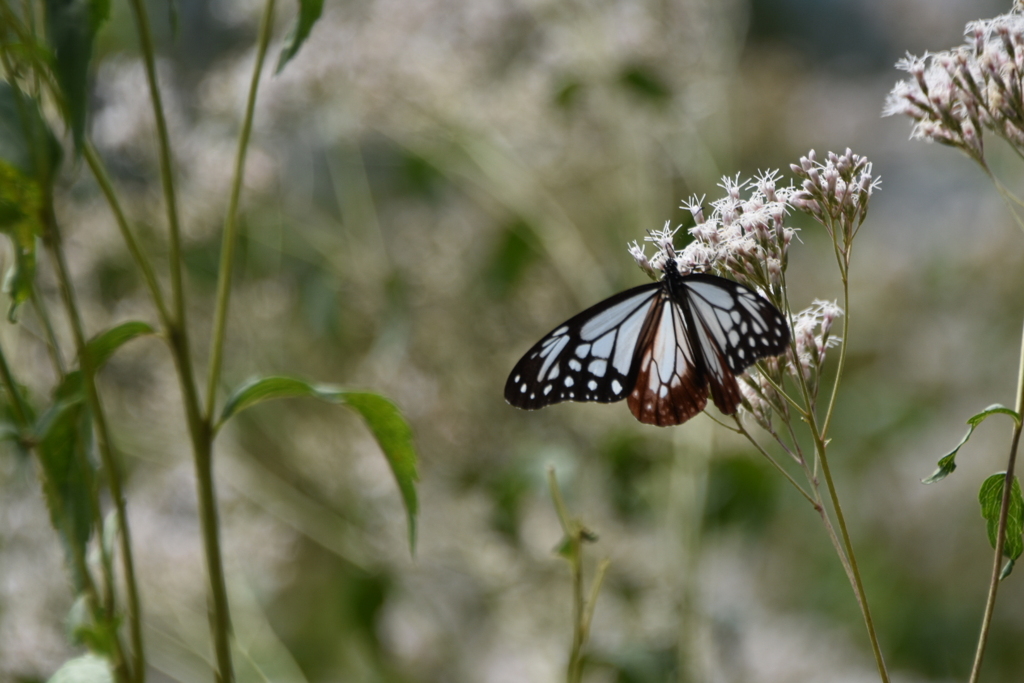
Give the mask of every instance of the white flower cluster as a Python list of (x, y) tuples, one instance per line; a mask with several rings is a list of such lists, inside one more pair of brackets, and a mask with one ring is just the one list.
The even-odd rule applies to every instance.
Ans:
[(777, 306), (782, 308), (782, 276), (787, 264), (788, 250), (796, 231), (783, 225), (790, 197), (796, 190), (791, 187), (776, 188), (778, 172), (765, 172), (750, 181), (741, 181), (737, 178), (724, 178), (720, 186), (725, 190), (725, 197), (711, 203), (712, 211), (710, 217), (705, 218), (702, 198), (693, 197), (681, 206), (690, 211), (697, 224), (688, 231), (694, 239), (677, 254), (673, 246), (673, 238), (679, 227), (672, 229), (667, 222), (663, 230), (653, 231), (645, 241), (654, 243), (658, 251), (648, 261), (642, 245), (635, 242), (630, 246), (630, 252), (644, 271), (655, 278), (669, 258), (675, 259), (681, 273), (712, 271), (729, 277), (761, 291)]
[[(834, 322), (844, 311), (834, 302), (815, 300), (809, 307), (792, 316), (793, 334), (792, 351), (785, 356), (769, 358), (762, 361), (762, 372), (745, 375), (740, 383), (740, 388), (743, 399), (742, 407), (760, 426), (770, 431), (772, 413), (787, 414), (788, 407), (775, 388), (782, 386), (787, 375), (794, 380), (805, 384), (812, 402), (816, 401), (821, 373), (828, 350), (842, 341), (831, 333)], [(795, 354), (796, 362), (792, 362)]]
[(1019, 149), (1024, 148), (1024, 95), (1021, 90), (1024, 79), (1024, 16), (1019, 2), (1012, 12), (991, 19), (971, 22), (965, 27), (965, 44), (950, 50), (918, 57), (910, 55), (897, 63), (896, 67), (908, 73), (914, 78), (898, 82), (887, 98), (882, 115), (907, 115), (915, 121), (911, 137), (957, 147), (981, 163), (984, 155), (983, 130), (988, 129)]
[(829, 151), (824, 163), (818, 162), (813, 149), (790, 168), (801, 181), (800, 189), (791, 196), (790, 202), (793, 207), (807, 213), (824, 226), (844, 256), (848, 256), (850, 247), (858, 229), (866, 217), (870, 198), (874, 190), (880, 186), (881, 180), (872, 174), (872, 164), (865, 157), (855, 154), (849, 148), (841, 155)]

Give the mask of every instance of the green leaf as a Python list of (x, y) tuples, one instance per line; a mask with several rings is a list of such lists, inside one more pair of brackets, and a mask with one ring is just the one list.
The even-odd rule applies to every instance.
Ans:
[(968, 419), (969, 428), (962, 440), (948, 453), (938, 460), (936, 472), (921, 481), (922, 483), (929, 484), (940, 481), (953, 472), (956, 468), (955, 458), (959, 450), (969, 439), (975, 429), (989, 416), (997, 414), (1005, 414), (1011, 416), (1018, 426), (1021, 422), (1021, 417), (1015, 411), (1000, 404), (994, 404)]
[(315, 385), (300, 379), (288, 377), (269, 377), (251, 381), (238, 389), (230, 396), (223, 409), (215, 429), (219, 429), (228, 419), (245, 409), (267, 400), (298, 397), (311, 397), (346, 406), (358, 412), (367, 424), (381, 448), (394, 474), (407, 512), (410, 549), (415, 552), (418, 505), (415, 483), (418, 479), (417, 468), (417, 456), (413, 445), (411, 429), (398, 408), (388, 399), (378, 394), (345, 390), (323, 385)]
[[(1024, 502), (1019, 481), (1015, 476), (1011, 486), (1003, 554), (1012, 561), (1016, 561), (1024, 551), (1024, 540), (1021, 535), (1024, 531)], [(982, 516), (986, 519), (988, 536), (992, 548), (996, 547), (1000, 511), (1006, 475), (1002, 472), (991, 476), (984, 481), (979, 492), (979, 500), (982, 510)], [(1012, 565), (1002, 571), (1007, 574), (1012, 569)]]
[(37, 103), (9, 83), (0, 82), (0, 232), (9, 236), (14, 248), (14, 260), (4, 278), (2, 290), (10, 296), (11, 302), (7, 317), (13, 322), (16, 309), (30, 297), (36, 270), (36, 237), (43, 232), (44, 218), (49, 202), (53, 177), (60, 160), (60, 146), (40, 113)]
[(37, 103), (10, 83), (0, 81), (0, 164), (11, 166), (22, 176), (48, 188), (61, 157), (61, 147), (41, 114)]
[(49, 679), (48, 683), (113, 683), (114, 679), (110, 662), (105, 658), (92, 654), (88, 654), (68, 661)]
[(65, 102), (69, 126), (77, 149), (82, 145), (88, 108), (88, 75), (93, 49), (93, 44), (96, 33), (109, 16), (111, 0), (45, 0), (47, 38), (55, 57), (54, 71)]
[(988, 417), (997, 414), (1003, 414), (1011, 416), (1018, 427), (1021, 423), (1021, 417), (1013, 410), (1000, 404), (992, 404), (979, 413), (968, 419), (968, 424), (976, 427)]
[(94, 608), (91, 597), (85, 592), (79, 594), (68, 613), (67, 620), (67, 630), (72, 643), (85, 645), (94, 653), (100, 653), (111, 656), (115, 651), (117, 627), (117, 619), (112, 622), (107, 620), (102, 610)]
[(122, 345), (140, 336), (156, 334), (156, 330), (147, 323), (139, 321), (129, 321), (109, 329), (95, 336), (87, 342), (86, 348), (92, 362), (93, 372), (97, 372)]
[(286, 43), (280, 54), (275, 73), (280, 73), (288, 62), (295, 56), (310, 33), (313, 26), (321, 16), (324, 0), (299, 0), (299, 14), (295, 23), (286, 39)]
[(86, 556), (87, 547), (95, 522), (91, 505), (91, 489), (94, 484), (94, 470), (85, 450), (91, 439), (87, 412), (79, 394), (70, 400), (57, 400), (37, 421), (34, 438), (43, 476), (43, 488), (52, 523), (64, 543), (69, 567), (77, 587), (82, 589), (85, 579), (80, 559)]

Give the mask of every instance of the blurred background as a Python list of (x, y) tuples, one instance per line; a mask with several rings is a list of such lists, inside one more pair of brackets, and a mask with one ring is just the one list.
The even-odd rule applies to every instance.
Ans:
[[(247, 170), (237, 283), (230, 313), (225, 391), (256, 374), (287, 374), (385, 393), (412, 422), (420, 457), (420, 547), (410, 558), (401, 501), (387, 464), (358, 417), (312, 401), (279, 402), (244, 413), (220, 435), (215, 456), (240, 680), (493, 683), (562, 681), (572, 636), (569, 566), (553, 552), (561, 536), (544, 477), (554, 465), (570, 508), (600, 537), (586, 549), (586, 577), (603, 557), (612, 560), (594, 617), (588, 682), (870, 682), (878, 677), (852, 592), (814, 511), (752, 448), (702, 417), (672, 430), (640, 425), (623, 406), (566, 404), (531, 413), (514, 410), (501, 399), (506, 373), (529, 346), (563, 320), (607, 295), (646, 281), (624, 247), (665, 222), (691, 224), (679, 201), (693, 194), (718, 198), (720, 177), (788, 167), (806, 152), (851, 149), (870, 158), (883, 181), (858, 241), (853, 267), (849, 370), (838, 403), (831, 460), (893, 680), (912, 682), (965, 680), (970, 667), (992, 559), (976, 493), (985, 476), (1004, 467), (1009, 429), (994, 419), (961, 452), (957, 474), (932, 487), (918, 483), (962, 436), (966, 418), (993, 402), (1013, 403), (1024, 301), (1019, 297), (1024, 238), (982, 172), (955, 150), (908, 140), (910, 121), (879, 117), (898, 57), (959, 45), (965, 22), (1009, 11), (1008, 0), (353, 0), (330, 3), (296, 60), (262, 85)], [(120, 351), (101, 376), (101, 388), (128, 471), (128, 497), (153, 681), (211, 681), (204, 569), (190, 450), (170, 357), (159, 340), (140, 340)], [(151, 2), (181, 193), (196, 365), (204, 368), (221, 227), (262, 2), (254, 0), (177, 0), (177, 35), (165, 2)], [(0, 452), (0, 681), (43, 681), (73, 652), (63, 626), (73, 598), (32, 462)], [(90, 129), (145, 244), (165, 255), (165, 231), (150, 105), (128, 10), (118, 1), (98, 45)], [(87, 167), (67, 164), (57, 206), (91, 332), (131, 318), (157, 322), (144, 288)], [(794, 245), (789, 273), (795, 306), (841, 295), (828, 237), (794, 216), (802, 242)], [(1017, 681), (1024, 669), (1021, 569), (1001, 588), (984, 680)], [(53, 383), (37, 321), (26, 311), (21, 326), (0, 326), (0, 340), (41, 402)], [(1021, 185), (1021, 161), (991, 145), (991, 164), (1011, 189)], [(297, 8), (281, 2), (276, 34), (282, 40)], [(54, 281), (45, 270), (40, 279), (58, 320)]]

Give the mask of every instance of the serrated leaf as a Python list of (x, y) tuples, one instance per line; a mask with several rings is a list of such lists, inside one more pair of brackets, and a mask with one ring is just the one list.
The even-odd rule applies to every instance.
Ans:
[(113, 676), (111, 664), (108, 659), (92, 654), (88, 654), (68, 661), (49, 679), (48, 683), (113, 683)]
[(96, 32), (109, 15), (110, 0), (45, 0), (47, 40), (54, 54), (54, 71), (63, 96), (68, 118), (68, 126), (72, 133), (76, 148), (80, 148), (83, 141), (88, 105), (88, 75)]
[(285, 45), (280, 54), (275, 73), (279, 74), (287, 63), (295, 56), (310, 33), (313, 26), (320, 18), (323, 6), (323, 0), (299, 0), (299, 13), (295, 24), (286, 38)]
[(92, 363), (93, 372), (97, 372), (122, 345), (140, 336), (156, 334), (156, 330), (147, 323), (139, 321), (129, 321), (116, 326), (96, 335), (87, 342), (86, 348)]
[[(1011, 487), (1003, 551), (1003, 555), (1015, 562), (1024, 551), (1024, 501), (1019, 480), (1014, 477)], [(979, 491), (979, 500), (982, 510), (982, 516), (986, 519), (988, 536), (991, 546), (996, 547), (999, 519), (1006, 473), (998, 473), (986, 478)]]
[(85, 557), (94, 522), (90, 496), (95, 477), (85, 449), (90, 440), (89, 422), (85, 407), (80, 400), (58, 401), (40, 417), (35, 429), (36, 450), (42, 469), (44, 494), (54, 527), (64, 543), (69, 567), (77, 587), (81, 588), (85, 578), (77, 558)]
[(997, 414), (1005, 414), (1011, 416), (1019, 426), (1021, 418), (1015, 411), (1000, 404), (992, 404), (967, 420), (968, 430), (960, 442), (948, 453), (938, 460), (936, 472), (926, 478), (922, 479), (922, 483), (929, 484), (940, 481), (953, 472), (956, 468), (955, 458), (959, 450), (969, 439), (975, 429), (989, 416)]
[(418, 479), (416, 453), (413, 445), (411, 429), (399, 410), (390, 400), (378, 394), (345, 390), (323, 385), (315, 385), (300, 379), (288, 377), (269, 377), (252, 381), (239, 388), (230, 396), (223, 409), (215, 429), (219, 429), (224, 422), (245, 409), (268, 400), (298, 397), (312, 397), (349, 407), (359, 413), (370, 429), (383, 452), (396, 479), (407, 514), (410, 548), (415, 551), (418, 504), (415, 483)]

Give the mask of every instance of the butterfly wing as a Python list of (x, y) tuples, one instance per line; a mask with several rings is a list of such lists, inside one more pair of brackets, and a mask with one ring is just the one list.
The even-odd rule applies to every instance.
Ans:
[(513, 406), (526, 409), (535, 409), (566, 400), (580, 401), (615, 402), (624, 399), (636, 383), (637, 366), (634, 362), (638, 340), (656, 303), (666, 299), (664, 283), (651, 283), (624, 291), (591, 307), (562, 324), (544, 337), (523, 356), (510, 373), (504, 392), (506, 400)]
[(683, 308), (667, 296), (660, 298), (641, 336), (636, 352), (637, 377), (627, 403), (631, 411), (641, 423), (668, 426), (680, 424), (702, 411), (708, 401), (708, 380), (699, 356), (700, 350), (694, 347)]
[(779, 355), (784, 352), (790, 340), (789, 328), (784, 316), (767, 300), (748, 287), (727, 279), (707, 274), (692, 274), (682, 278), (683, 288), (682, 305), (689, 317), (688, 321), (691, 343), (697, 348), (699, 357), (706, 374), (712, 397), (719, 410), (728, 415), (735, 413), (742, 399), (736, 377), (761, 358)]

